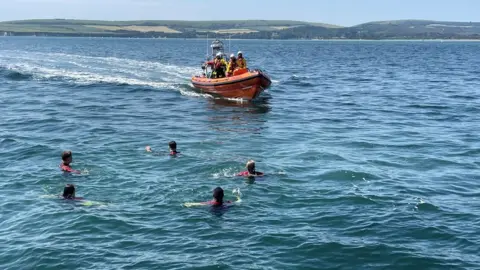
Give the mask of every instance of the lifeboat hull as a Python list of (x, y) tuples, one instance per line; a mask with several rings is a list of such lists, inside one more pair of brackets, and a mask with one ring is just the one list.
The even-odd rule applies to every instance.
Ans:
[(237, 98), (249, 100), (257, 98), (263, 90), (268, 88), (271, 84), (271, 81), (268, 75), (261, 71), (250, 71), (239, 75), (230, 77), (215, 79), (203, 77), (193, 77), (192, 82), (193, 86), (205, 93), (211, 94), (215, 96), (220, 96), (226, 98)]

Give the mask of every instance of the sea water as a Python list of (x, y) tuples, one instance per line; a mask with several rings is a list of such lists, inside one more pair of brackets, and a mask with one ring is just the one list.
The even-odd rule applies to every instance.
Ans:
[[(207, 44), (204, 40), (64, 38), (0, 38), (0, 269), (429, 269), (480, 269), (480, 263), (480, 117), (480, 43), (469, 42), (295, 41), (234, 41), (228, 52), (242, 49), (250, 67), (265, 70), (273, 79), (273, 85), (253, 103), (218, 99), (192, 89), (190, 77), (201, 72)], [(208, 207), (184, 208), (183, 203), (211, 200), (211, 190), (218, 186), (225, 190), (226, 199), (235, 199), (232, 190), (241, 189), (242, 202), (226, 211), (213, 211)], [(67, 182), (77, 185), (77, 195), (102, 204), (87, 206), (55, 199)], [(83, 175), (63, 175), (59, 169), (61, 151), (73, 150), (73, 168), (83, 170)], [(235, 176), (250, 158), (267, 176), (253, 180)], [(172, 158), (166, 154), (170, 140), (176, 140), (181, 155)], [(150, 145), (158, 154), (145, 153), (145, 145)]]

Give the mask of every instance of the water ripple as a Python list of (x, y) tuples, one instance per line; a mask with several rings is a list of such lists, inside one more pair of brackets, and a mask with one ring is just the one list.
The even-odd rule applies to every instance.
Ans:
[[(480, 261), (478, 178), (480, 167), (478, 68), (478, 43), (446, 42), (234, 41), (235, 48), (245, 51), (251, 66), (265, 69), (274, 79), (273, 86), (254, 103), (219, 99), (198, 92), (190, 85), (189, 78), (199, 70), (205, 48), (205, 40), (26, 38), (0, 38), (0, 225), (0, 269), (9, 269), (319, 269), (477, 269)], [(210, 200), (212, 188), (223, 186), (227, 200), (235, 200), (232, 190), (241, 189), (242, 201), (231, 208), (216, 211), (206, 207), (182, 207), (183, 203)], [(97, 203), (89, 206), (56, 198), (66, 183), (76, 183), (77, 194)], [(59, 172), (60, 154), (65, 148), (73, 151), (73, 167), (84, 171), (84, 175), (64, 175)], [(267, 176), (249, 179), (235, 176), (251, 158)], [(169, 156), (167, 143), (176, 140), (181, 154), (176, 157)], [(156, 153), (145, 153), (145, 145), (151, 145)], [(303, 67), (308, 63), (309, 69), (292, 70), (292, 66)]]

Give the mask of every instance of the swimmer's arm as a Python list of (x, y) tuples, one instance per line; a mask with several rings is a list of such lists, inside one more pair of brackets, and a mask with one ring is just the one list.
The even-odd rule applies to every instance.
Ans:
[(69, 168), (62, 168), (63, 171), (71, 173), (80, 174), (81, 174), (81, 171), (72, 169), (73, 168), (67, 167)]
[(157, 155), (155, 156), (161, 155), (165, 155), (169, 154), (167, 152), (157, 151), (153, 150), (150, 146), (146, 146), (145, 149), (145, 150), (147, 153), (151, 153), (153, 155)]
[(162, 153), (157, 151), (156, 151), (151, 148), (152, 147), (147, 145), (145, 148), (145, 151), (149, 153)]
[(84, 200), (86, 201), (82, 201), (82, 205), (85, 206), (100, 206), (107, 205), (107, 203), (98, 202), (94, 201), (88, 201)]
[(48, 195), (41, 195), (40, 198), (61, 198), (61, 195), (55, 195), (52, 194)]
[(206, 202), (189, 202), (182, 204), (186, 207), (201, 206), (207, 205), (210, 203)]

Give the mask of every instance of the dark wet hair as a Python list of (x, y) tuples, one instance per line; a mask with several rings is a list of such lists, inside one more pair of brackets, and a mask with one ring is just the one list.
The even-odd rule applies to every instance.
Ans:
[(62, 196), (66, 199), (73, 199), (75, 195), (75, 186), (72, 184), (67, 184), (64, 188), (63, 194)]
[(175, 141), (170, 141), (169, 144), (170, 149), (174, 151), (176, 151), (177, 145)]
[(62, 154), (62, 160), (65, 161), (69, 158), (72, 157), (72, 152), (70, 151), (64, 151)]
[(213, 197), (219, 205), (223, 204), (224, 191), (223, 190), (221, 187), (218, 187), (213, 190)]

